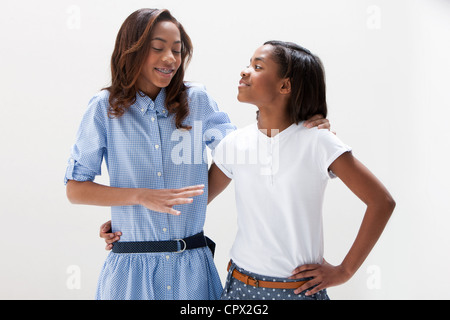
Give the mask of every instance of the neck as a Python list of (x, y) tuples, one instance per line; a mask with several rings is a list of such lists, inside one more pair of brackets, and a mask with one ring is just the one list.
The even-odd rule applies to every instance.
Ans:
[(283, 112), (277, 111), (281, 109), (278, 109), (274, 112), (273, 109), (259, 108), (258, 124), (258, 128), (270, 137), (272, 137), (289, 127), (292, 123), (284, 109), (280, 110)]
[(161, 90), (162, 89), (151, 84), (145, 83), (144, 81), (140, 81), (140, 79), (139, 78), (136, 84), (137, 84), (138, 91), (139, 90), (145, 94), (149, 97), (154, 101), (158, 95)]

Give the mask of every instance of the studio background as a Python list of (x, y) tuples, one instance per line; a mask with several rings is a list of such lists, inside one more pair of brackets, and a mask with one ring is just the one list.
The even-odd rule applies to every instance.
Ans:
[[(71, 146), (89, 99), (98, 91), (110, 83), (110, 59), (117, 33), (124, 19), (135, 10), (145, 7), (168, 8), (183, 25), (194, 43), (194, 56), (185, 79), (202, 83), (238, 128), (254, 122), (256, 107), (236, 101), (239, 72), (246, 66), (255, 49), (265, 41), (275, 39), (295, 42), (308, 48), (322, 59), (326, 71), (329, 114), (332, 129), (347, 144), (353, 147), (354, 153), (386, 186), (398, 204), (385, 231), (373, 251), (354, 277), (344, 285), (327, 289), (331, 299), (449, 299), (450, 237), (449, 169), (450, 105), (449, 83), (450, 65), (450, 0), (337, 0), (302, 1), (230, 0), (226, 1), (194, 0), (189, 1), (49, 0), (41, 1), (5, 0), (0, 3), (0, 122), (0, 218), (0, 299), (93, 299), (100, 270), (107, 253), (103, 240), (98, 237), (100, 224), (110, 219), (109, 208), (73, 205), (66, 198), (63, 179)], [(332, 264), (340, 264), (357, 234), (365, 207), (338, 179), (328, 184), (324, 207), (325, 258)], [(223, 282), (225, 278), (229, 252), (236, 230), (236, 209), (234, 203), (234, 188), (232, 183), (208, 208), (205, 231), (217, 244), (215, 260)], [(97, 183), (109, 183), (105, 165)]]

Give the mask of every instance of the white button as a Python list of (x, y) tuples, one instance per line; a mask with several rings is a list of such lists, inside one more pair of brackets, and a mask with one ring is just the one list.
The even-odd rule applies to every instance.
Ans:
[(162, 174), (163, 173), (159, 172), (156, 174), (160, 177)]
[(159, 149), (159, 145), (155, 145), (155, 148), (158, 149)]
[(165, 113), (167, 111), (163, 110), (162, 113)]
[(171, 290), (171, 286), (169, 286), (171, 285), (167, 286), (167, 290)]
[(155, 121), (155, 118), (153, 117), (150, 119), (153, 121)]
[(167, 228), (164, 228), (162, 229), (164, 233), (165, 232), (167, 231)]
[(169, 260), (170, 258), (170, 256), (168, 255), (166, 255), (166, 259)]
[(141, 108), (142, 113), (145, 109), (143, 108)]

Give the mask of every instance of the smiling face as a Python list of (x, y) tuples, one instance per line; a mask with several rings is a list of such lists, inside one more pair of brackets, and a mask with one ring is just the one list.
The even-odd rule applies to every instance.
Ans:
[(285, 82), (289, 80), (284, 79), (279, 76), (279, 67), (272, 57), (272, 45), (264, 45), (256, 50), (250, 61), (250, 65), (241, 72), (241, 78), (238, 89), (238, 100), (241, 102), (250, 103), (260, 107), (272, 104), (282, 95), (289, 93), (285, 90), (288, 83)]
[(182, 45), (179, 28), (172, 22), (168, 21), (161, 21), (156, 24), (154, 30), (151, 35), (151, 40), (149, 52), (143, 66), (139, 77), (137, 81), (138, 88), (147, 94), (150, 98), (155, 99), (161, 88), (167, 87), (180, 66), (182, 61), (181, 55)]

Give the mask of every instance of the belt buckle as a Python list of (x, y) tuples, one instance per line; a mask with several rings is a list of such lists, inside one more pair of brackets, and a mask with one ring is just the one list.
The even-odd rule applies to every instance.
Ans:
[(178, 251), (174, 252), (177, 253), (181, 253), (185, 251), (187, 247), (186, 242), (185, 243), (184, 239), (174, 239), (177, 241), (181, 241), (184, 245), (182, 249)]
[(248, 275), (247, 281), (247, 285), (250, 285), (249, 281), (251, 280), (256, 282), (255, 283), (254, 287), (259, 288), (259, 280), (253, 278), (249, 276)]

